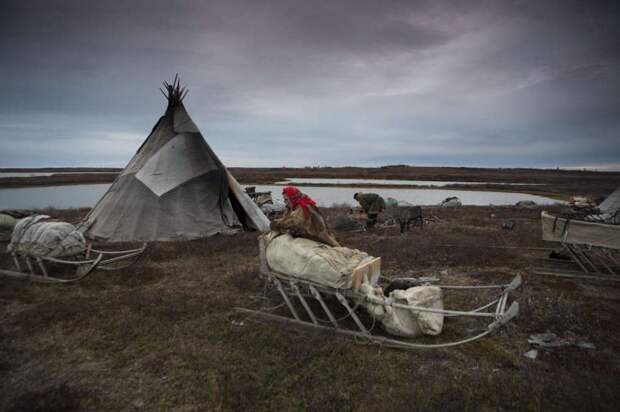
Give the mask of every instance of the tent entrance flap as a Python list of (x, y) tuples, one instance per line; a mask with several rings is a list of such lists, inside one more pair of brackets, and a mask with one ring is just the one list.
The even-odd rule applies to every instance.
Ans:
[(239, 221), (245, 230), (252, 229), (256, 229), (251, 225), (251, 221), (249, 221), (248, 217), (240, 203), (233, 192), (230, 189), (228, 192), (228, 197), (232, 206), (233, 210)]

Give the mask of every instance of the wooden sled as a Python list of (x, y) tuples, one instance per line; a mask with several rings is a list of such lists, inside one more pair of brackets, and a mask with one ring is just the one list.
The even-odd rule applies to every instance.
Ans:
[[(337, 289), (306, 280), (272, 271), (267, 264), (266, 249), (263, 239), (259, 238), (260, 260), (260, 272), (268, 284), (275, 287), (293, 318), (261, 311), (235, 307), (237, 311), (268, 320), (278, 321), (291, 326), (305, 327), (339, 334), (360, 339), (364, 342), (404, 349), (446, 348), (474, 341), (483, 337), (496, 330), (518, 315), (519, 307), (516, 301), (508, 306), (509, 294), (520, 286), (522, 282), (521, 275), (516, 276), (509, 284), (480, 286), (449, 286), (437, 285), (446, 290), (456, 290), (494, 289), (498, 291), (495, 299), (484, 305), (467, 311), (457, 310), (438, 309), (391, 303), (392, 307), (420, 312), (440, 313), (447, 317), (487, 318), (490, 322), (480, 333), (457, 341), (432, 344), (415, 343), (408, 339), (374, 334), (372, 328), (365, 325), (358, 315), (358, 307), (361, 301), (366, 300), (375, 304), (387, 306), (385, 300), (366, 297), (355, 291), (362, 281), (368, 281), (375, 285), (378, 280), (380, 268), (380, 257), (362, 267), (358, 267), (353, 273), (353, 285), (351, 289)], [(345, 318), (350, 318), (355, 326), (345, 326), (344, 318), (338, 319), (328, 303), (334, 301), (346, 313)], [(310, 305), (315, 300), (319, 305)]]
[[(10, 278), (20, 279), (24, 279), (36, 282), (49, 283), (73, 283), (81, 280), (90, 274), (96, 269), (101, 270), (116, 270), (125, 268), (134, 263), (146, 248), (147, 244), (145, 242), (140, 248), (121, 251), (106, 251), (93, 249), (91, 244), (89, 244), (85, 253), (67, 258), (39, 257), (18, 253), (11, 253), (17, 271), (0, 269), (0, 274)], [(76, 267), (75, 276), (71, 278), (61, 278), (51, 275), (46, 264), (50, 263)]]
[[(550, 268), (537, 267), (533, 273), (541, 275), (599, 280), (605, 280), (618, 281), (620, 272), (620, 225), (614, 225), (602, 223), (568, 219), (551, 215), (543, 211), (541, 217), (543, 240), (548, 241), (558, 242), (570, 260), (579, 270), (575, 271), (568, 268)], [(568, 261), (556, 260), (558, 264)]]

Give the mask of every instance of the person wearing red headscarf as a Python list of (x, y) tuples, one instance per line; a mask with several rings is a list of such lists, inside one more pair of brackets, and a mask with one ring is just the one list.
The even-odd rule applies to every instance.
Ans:
[(340, 245), (328, 229), (325, 221), (317, 205), (311, 198), (304, 194), (297, 188), (293, 186), (285, 186), (283, 189), (283, 197), (289, 211), (283, 218), (272, 221), (269, 227), (274, 231), (291, 234), (296, 237), (303, 237), (318, 241), (338, 248)]

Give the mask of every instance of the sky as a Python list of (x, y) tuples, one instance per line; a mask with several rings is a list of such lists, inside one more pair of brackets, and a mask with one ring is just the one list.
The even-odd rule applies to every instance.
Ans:
[(392, 164), (443, 166), (572, 168), (620, 169), (620, 2), (576, 1), (418, 1), (362, 0), (340, 1), (172, 1), (0, 0), (0, 167), (91, 166), (124, 167), (164, 111), (166, 103), (158, 88), (177, 73), (189, 91), (184, 104), (209, 144), (227, 166), (378, 166)]

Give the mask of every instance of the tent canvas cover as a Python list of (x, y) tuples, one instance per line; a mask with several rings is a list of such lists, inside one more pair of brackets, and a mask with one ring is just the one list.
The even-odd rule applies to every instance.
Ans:
[(244, 228), (265, 231), (269, 229), (269, 221), (258, 207), (248, 196), (206, 142), (187, 112), (182, 102), (187, 93), (176, 76), (172, 86), (164, 81), (165, 91), (161, 90), (168, 100), (167, 109), (129, 163), (88, 215), (82, 225), (85, 236), (91, 239), (111, 241), (163, 241), (196, 239), (220, 233), (234, 233)]
[(620, 186), (615, 191), (608, 196), (598, 207), (601, 213), (605, 213), (612, 214), (617, 213), (620, 208)]

